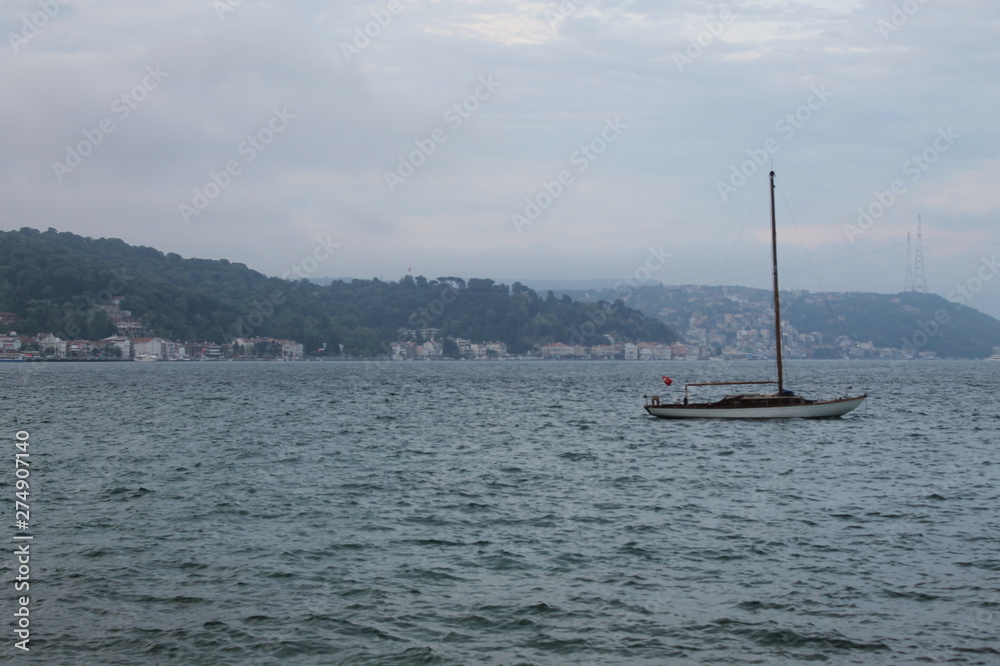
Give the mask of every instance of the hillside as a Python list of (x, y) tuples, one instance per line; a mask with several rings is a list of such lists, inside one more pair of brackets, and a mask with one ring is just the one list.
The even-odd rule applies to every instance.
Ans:
[[(890, 295), (870, 293), (818, 293), (791, 291), (781, 293), (782, 318), (799, 334), (809, 335), (815, 339), (814, 357), (835, 357), (843, 355), (835, 343), (845, 339), (879, 348), (934, 352), (940, 357), (961, 358), (981, 358), (991, 355), (1000, 342), (1000, 321), (974, 309), (953, 303), (937, 295), (909, 292)], [(707, 333), (714, 343), (722, 346), (736, 344), (741, 330), (766, 328), (773, 331), (772, 295), (770, 291), (742, 287), (672, 286), (657, 285), (638, 288), (631, 291), (628, 304), (674, 328), (689, 342)], [(571, 291), (559, 292), (584, 301), (610, 298), (612, 290)]]
[(582, 303), (548, 294), (545, 298), (517, 283), (509, 286), (485, 279), (409, 277), (393, 282), (377, 280), (334, 281), (327, 285), (268, 277), (241, 264), (221, 260), (187, 259), (147, 247), (131, 246), (118, 239), (92, 239), (50, 229), (45, 232), (25, 228), (18, 231), (0, 232), (0, 310), (18, 316), (7, 328), (26, 333), (51, 332), (64, 339), (100, 339), (117, 332), (106, 313), (112, 298), (121, 296), (120, 307), (142, 324), (142, 333), (180, 341), (231, 342), (234, 338), (259, 336), (298, 340), (310, 351), (325, 348), (328, 352), (370, 356), (386, 353), (388, 343), (400, 339), (400, 329), (410, 329), (409, 336), (419, 338), (421, 329), (438, 329), (440, 337), (505, 342), (511, 353), (523, 353), (535, 346), (559, 341), (585, 345), (604, 344), (608, 334), (620, 341), (674, 342), (679, 336), (666, 325), (620, 303)]

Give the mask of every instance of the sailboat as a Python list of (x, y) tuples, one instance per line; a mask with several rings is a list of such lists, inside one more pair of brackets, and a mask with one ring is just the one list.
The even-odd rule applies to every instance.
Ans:
[[(867, 394), (841, 397), (827, 400), (808, 400), (784, 388), (782, 357), (781, 322), (778, 282), (777, 241), (775, 213), (775, 173), (770, 171), (772, 253), (777, 377), (777, 381), (731, 382), (715, 382), (686, 384), (684, 400), (669, 404), (661, 402), (660, 396), (649, 396), (644, 407), (651, 416), (668, 419), (719, 418), (767, 419), (774, 418), (807, 418), (811, 419), (840, 417), (858, 407), (866, 399)], [(694, 403), (689, 402), (688, 389), (691, 387), (749, 385), (756, 384), (777, 384), (777, 393), (742, 393), (727, 395), (718, 401)]]

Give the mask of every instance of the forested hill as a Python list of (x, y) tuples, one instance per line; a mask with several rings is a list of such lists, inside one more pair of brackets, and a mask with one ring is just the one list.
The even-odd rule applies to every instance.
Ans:
[[(907, 292), (889, 295), (873, 293), (814, 293), (803, 291), (782, 291), (781, 296), (781, 317), (799, 334), (819, 333), (823, 341), (816, 346), (817, 356), (824, 351), (835, 356), (834, 344), (840, 338), (861, 344), (871, 343), (875, 348), (901, 349), (909, 347), (951, 358), (980, 358), (989, 356), (1000, 343), (1000, 321), (975, 309), (954, 303), (934, 294)], [(733, 343), (741, 329), (756, 328), (773, 329), (772, 291), (742, 287), (657, 285), (630, 289), (629, 305), (670, 325), (688, 340), (699, 333), (725, 337), (725, 343)], [(582, 300), (607, 299), (615, 291), (607, 289), (558, 292)]]
[(509, 286), (485, 279), (407, 277), (397, 282), (358, 279), (321, 286), (308, 281), (272, 278), (228, 260), (187, 259), (147, 247), (131, 246), (118, 239), (93, 239), (51, 229), (45, 232), (24, 228), (18, 231), (0, 232), (0, 310), (17, 315), (17, 321), (6, 326), (26, 335), (49, 331), (63, 338), (101, 339), (117, 332), (101, 306), (121, 295), (121, 308), (128, 310), (147, 327), (145, 333), (179, 341), (227, 343), (238, 337), (273, 337), (301, 341), (307, 350), (323, 349), (367, 356), (385, 353), (387, 342), (398, 340), (400, 329), (439, 329), (440, 338), (454, 337), (480, 341), (503, 341), (514, 354), (527, 352), (532, 346), (556, 342), (587, 345), (605, 344), (609, 334), (619, 341), (671, 342), (679, 338), (668, 326), (621, 303), (581, 303), (568, 297), (542, 296), (518, 283)]

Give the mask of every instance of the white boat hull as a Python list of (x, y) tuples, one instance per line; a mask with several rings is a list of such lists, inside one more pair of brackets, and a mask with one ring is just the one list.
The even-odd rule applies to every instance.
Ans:
[(826, 401), (806, 402), (802, 404), (790, 405), (734, 407), (717, 407), (710, 403), (702, 405), (646, 405), (645, 408), (649, 414), (658, 418), (673, 419), (702, 419), (706, 418), (745, 419), (801, 418), (812, 419), (840, 417), (858, 407), (868, 396), (859, 396)]

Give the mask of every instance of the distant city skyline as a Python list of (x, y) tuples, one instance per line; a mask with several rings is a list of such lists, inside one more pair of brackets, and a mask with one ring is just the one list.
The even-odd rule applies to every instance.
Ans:
[(950, 3), (849, 1), (679, 2), (660, 5), (611, 0), (379, 0), (371, 2), (263, 4), (240, 0), (180, 1), (167, 5), (11, 0), (0, 5), (0, 81), (5, 91), (0, 229), (52, 228), (94, 237), (113, 237), (190, 257), (229, 259), (270, 275), (384, 277), (453, 275), (525, 282), (594, 279), (769, 287), (767, 171), (778, 172), (778, 217), (783, 290), (899, 292), (907, 283), (907, 239), (921, 219), (926, 290), (1000, 318), (1000, 191), (998, 51), (1000, 47), (1000, 6), (979, 0)]

